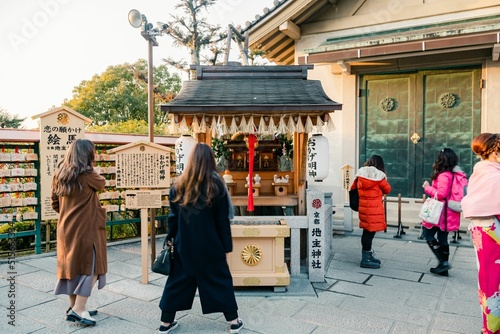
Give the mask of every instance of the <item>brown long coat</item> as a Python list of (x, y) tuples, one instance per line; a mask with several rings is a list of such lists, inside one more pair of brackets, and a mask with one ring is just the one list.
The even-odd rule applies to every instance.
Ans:
[(52, 193), (52, 207), (59, 215), (57, 226), (57, 279), (72, 279), (79, 275), (91, 275), (92, 259), (92, 251), (93, 247), (96, 253), (95, 274), (105, 274), (107, 270), (106, 231), (105, 225), (106, 219), (106, 210), (100, 204), (97, 192), (105, 187), (105, 179), (93, 170), (78, 176), (78, 182), (82, 187), (77, 187), (67, 196), (58, 196)]

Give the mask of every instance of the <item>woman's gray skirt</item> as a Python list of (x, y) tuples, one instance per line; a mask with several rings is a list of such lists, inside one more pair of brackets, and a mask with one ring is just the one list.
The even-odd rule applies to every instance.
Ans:
[[(95, 265), (95, 250), (93, 250), (93, 259), (92, 266), (91, 275), (79, 275), (72, 279), (58, 279), (54, 292), (55, 295), (63, 294), (70, 295), (77, 295), (87, 297), (91, 295), (93, 285), (93, 281)], [(98, 289), (102, 289), (106, 284), (106, 274), (102, 274), (98, 276)]]

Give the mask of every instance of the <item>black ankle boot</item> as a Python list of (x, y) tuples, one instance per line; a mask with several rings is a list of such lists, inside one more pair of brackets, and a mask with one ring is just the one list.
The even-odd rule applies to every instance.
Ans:
[(452, 268), (451, 267), (448, 262), (449, 261), (443, 261), (445, 262), (440, 262), (438, 266), (430, 269), (430, 272), (434, 274), (437, 274), (443, 276), (448, 276), (448, 270)]
[[(449, 245), (441, 245), (439, 249), (442, 260), (443, 261), (439, 266), (435, 268), (431, 268), (431, 272), (442, 276), (447, 276), (449, 275), (448, 270), (451, 269), (451, 265), (449, 263)], [(440, 265), (443, 264), (442, 266)], [(447, 265), (447, 270), (446, 268)]]
[(372, 252), (370, 251), (362, 251), (362, 259), (360, 265), (360, 267), (365, 268), (376, 269), (380, 268), (380, 263), (375, 262), (371, 260), (372, 256)]
[(430, 269), (430, 273), (437, 274), (443, 276), (448, 276), (448, 271), (451, 267), (448, 262), (449, 256), (449, 245), (441, 245), (437, 240), (433, 240), (427, 242), (429, 246), (439, 262), (438, 266)]
[(371, 252), (370, 261), (371, 261), (378, 264), (381, 264), (381, 261), (373, 256), (374, 254), (374, 253), (373, 249), (369, 251)]

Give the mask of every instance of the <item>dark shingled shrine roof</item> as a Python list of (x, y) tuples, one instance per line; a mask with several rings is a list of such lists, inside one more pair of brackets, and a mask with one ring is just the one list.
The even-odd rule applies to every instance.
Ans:
[(176, 98), (168, 103), (160, 106), (162, 111), (177, 114), (228, 114), (247, 113), (270, 114), (303, 113), (322, 114), (341, 109), (341, 105), (331, 100), (325, 93), (319, 80), (307, 80), (307, 70), (314, 67), (310, 65), (302, 66), (196, 66), (197, 80), (186, 81)]

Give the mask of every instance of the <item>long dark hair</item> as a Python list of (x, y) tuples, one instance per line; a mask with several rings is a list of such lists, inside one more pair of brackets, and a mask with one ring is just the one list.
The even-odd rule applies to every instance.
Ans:
[(375, 167), (379, 170), (385, 173), (385, 167), (384, 162), (382, 157), (378, 155), (373, 155), (369, 160), (365, 162), (364, 166), (371, 166)]
[(472, 151), (483, 159), (488, 159), (489, 155), (495, 152), (500, 151), (500, 135), (498, 134), (486, 133), (482, 133), (474, 138), (472, 141), (471, 146)]
[(51, 186), (52, 188), (52, 192), (59, 196), (69, 195), (77, 183), (77, 179), (79, 175), (85, 172), (91, 172), (93, 169), (93, 165), (95, 157), (95, 148), (93, 143), (87, 139), (77, 139), (69, 146), (64, 158), (58, 166), (53, 178)]
[(458, 157), (452, 149), (448, 148), (444, 148), (439, 152), (433, 165), (433, 171), (431, 175), (431, 180), (436, 179), (439, 174), (446, 171), (452, 171), (454, 167), (458, 165)]
[(216, 170), (216, 164), (213, 152), (209, 145), (202, 143), (197, 143), (189, 157), (188, 162), (185, 169), (176, 181), (174, 185), (176, 193), (175, 198), (171, 201), (180, 203), (181, 206), (193, 205), (194, 206), (210, 206), (213, 198), (220, 192), (221, 186), (225, 186), (222, 179)]

